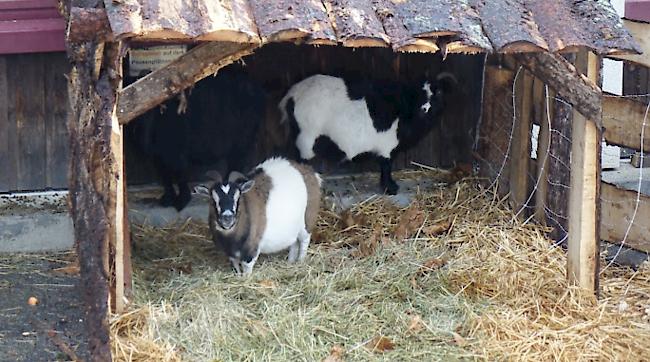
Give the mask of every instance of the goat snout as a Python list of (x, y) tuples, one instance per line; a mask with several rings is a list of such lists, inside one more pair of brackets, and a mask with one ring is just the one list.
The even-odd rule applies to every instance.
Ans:
[(225, 211), (220, 215), (218, 219), (220, 224), (224, 229), (228, 229), (232, 228), (235, 223), (235, 216), (233, 212), (228, 210), (226, 211)]

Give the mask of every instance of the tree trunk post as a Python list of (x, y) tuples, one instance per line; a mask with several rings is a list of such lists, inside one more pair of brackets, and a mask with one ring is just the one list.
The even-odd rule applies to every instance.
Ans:
[(70, 210), (74, 225), (75, 240), (80, 266), (82, 296), (85, 306), (85, 323), (89, 341), (89, 352), (93, 361), (111, 361), (108, 318), (111, 307), (117, 307), (123, 298), (110, 295), (111, 288), (121, 277), (123, 284), (124, 273), (116, 279), (115, 257), (121, 258), (119, 248), (124, 251), (124, 208), (126, 204), (122, 188), (123, 173), (122, 160), (122, 134), (116, 115), (117, 94), (121, 81), (119, 68), (121, 64), (120, 44), (87, 42), (69, 45), (69, 55), (73, 65), (69, 78), (70, 110), (68, 121), (70, 148), (69, 188)]

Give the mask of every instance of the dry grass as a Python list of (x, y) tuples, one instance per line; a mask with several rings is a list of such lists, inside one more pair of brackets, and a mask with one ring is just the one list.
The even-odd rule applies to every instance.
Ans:
[[(321, 360), (329, 356), (331, 360), (453, 360), (466, 359), (547, 360), (641, 360), (650, 354), (650, 326), (649, 321), (650, 269), (635, 271), (610, 268), (601, 280), (602, 293), (600, 302), (581, 297), (579, 291), (567, 287), (564, 276), (566, 259), (562, 251), (551, 247), (541, 227), (516, 221), (503, 201), (478, 186), (474, 179), (446, 186), (433, 186), (418, 193), (415, 203), (402, 210), (380, 198), (371, 198), (342, 214), (330, 207), (324, 208), (307, 264), (287, 265), (284, 254), (260, 259), (251, 279), (234, 277), (225, 258), (208, 242), (206, 225), (191, 222), (168, 229), (135, 227), (135, 278), (136, 296), (131, 313), (112, 319), (113, 350), (117, 360), (205, 361), (224, 360)], [(438, 172), (403, 173), (401, 177), (442, 177)]]

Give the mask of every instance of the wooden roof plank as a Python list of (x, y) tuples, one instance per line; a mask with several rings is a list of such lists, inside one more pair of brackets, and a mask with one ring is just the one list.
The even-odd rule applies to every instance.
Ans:
[[(122, 0), (118, 1), (104, 0), (114, 39), (189, 41), (203, 40), (244, 42), (249, 43), (259, 41), (257, 30), (265, 42), (274, 41), (306, 42), (316, 44), (336, 44), (337, 40), (348, 46), (381, 46), (388, 42), (395, 51), (419, 51), (432, 52), (443, 46), (446, 52), (465, 52), (494, 51), (500, 52), (573, 51), (586, 47), (601, 55), (639, 51), (639, 47), (624, 27), (608, 0), (489, 0), (279, 0), (271, 2), (267, 0)], [(324, 3), (330, 8), (329, 13)]]
[(634, 51), (638, 48), (632, 38), (622, 25), (618, 16), (608, 0), (595, 0), (586, 2), (582, 0), (548, 1), (524, 0), (524, 5), (531, 13), (535, 22), (538, 26), (540, 33), (545, 39), (551, 52), (556, 52), (584, 47), (590, 49), (599, 54), (609, 53), (616, 49), (628, 49)]
[(106, 7), (110, 23), (116, 38), (125, 37), (132, 37), (142, 40), (200, 40), (229, 41), (245, 43), (259, 43), (259, 38), (251, 10), (246, 0), (228, 0), (216, 1), (202, 0), (190, 2), (179, 0), (124, 0), (117, 3), (110, 0), (105, 0)]
[(324, 2), (330, 16), (330, 20), (334, 27), (338, 41), (345, 46), (354, 47), (385, 47), (389, 45), (390, 40), (388, 36), (385, 32), (382, 24), (374, 10), (371, 0), (325, 0)]
[(624, 20), (624, 25), (631, 33), (634, 38), (639, 44), (643, 54), (639, 55), (633, 54), (634, 55), (627, 54), (625, 55), (611, 54), (610, 57), (621, 60), (627, 60), (646, 67), (650, 67), (650, 24), (628, 20)]
[(115, 38), (123, 38), (137, 35), (142, 33), (142, 25), (141, 6), (138, 0), (125, 0), (118, 3), (111, 0), (104, 0), (104, 3), (111, 28)]
[(285, 0), (279, 0), (271, 2), (266, 0), (249, 0), (253, 15), (263, 42), (294, 41), (306, 40), (311, 43), (322, 44), (336, 44), (336, 36), (333, 28), (329, 21), (327, 11), (321, 1)]
[(501, 0), (494, 0), (490, 1), (481, 1), (476, 4), (483, 24), (483, 29), (497, 52), (509, 52), (543, 50), (548, 50), (548, 45), (540, 33), (538, 27), (533, 18), (531, 11), (525, 8), (524, 0), (513, 0), (509, 1)]
[(407, 0), (395, 2), (395, 9), (402, 22), (413, 37), (422, 38), (440, 38), (447, 49), (470, 52), (481, 51), (492, 51), (492, 46), (489, 40), (484, 34), (480, 18), (474, 7), (470, 6), (467, 0)]
[(412, 37), (410, 32), (406, 28), (398, 14), (395, 3), (390, 0), (372, 0), (372, 6), (379, 20), (380, 20), (394, 50), (404, 52), (429, 52), (434, 53), (439, 50), (436, 42), (429, 39), (421, 39)]

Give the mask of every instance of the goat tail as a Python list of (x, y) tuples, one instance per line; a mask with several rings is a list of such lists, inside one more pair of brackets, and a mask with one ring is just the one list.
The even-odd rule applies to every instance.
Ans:
[(287, 121), (288, 117), (287, 111), (286, 109), (286, 105), (291, 96), (290, 92), (288, 94), (284, 96), (280, 102), (278, 104), (278, 108), (281, 114), (280, 123), (284, 123)]
[(448, 72), (441, 72), (436, 76), (436, 80), (439, 81), (445, 80), (449, 80), (455, 85), (457, 85), (459, 83), (457, 79), (452, 73)]

